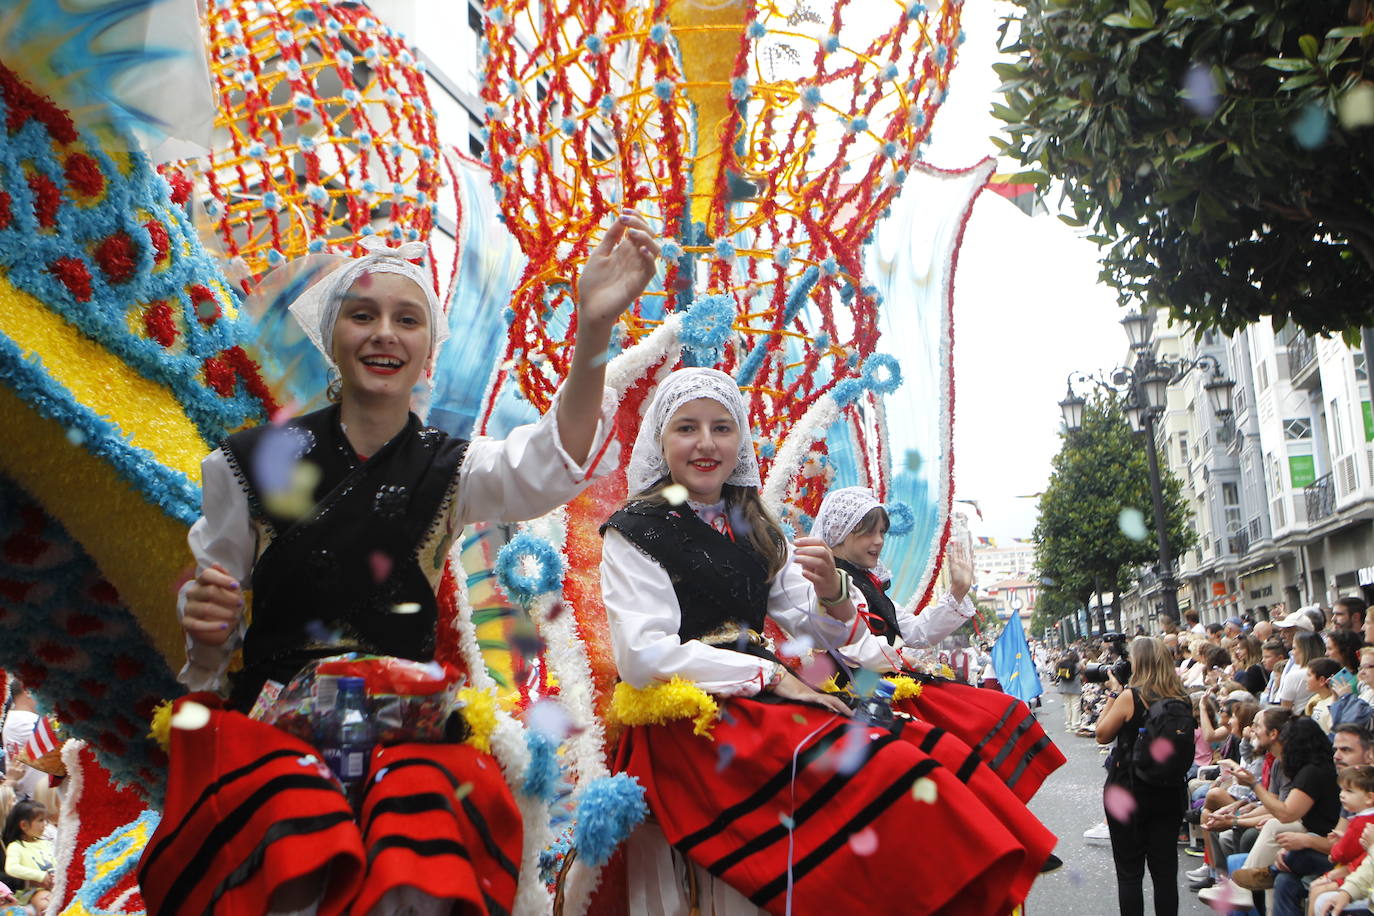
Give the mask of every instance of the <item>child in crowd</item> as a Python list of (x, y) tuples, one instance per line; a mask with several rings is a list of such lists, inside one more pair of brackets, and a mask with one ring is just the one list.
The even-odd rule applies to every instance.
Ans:
[(54, 856), (51, 842), (44, 834), (47, 823), (47, 809), (40, 803), (24, 799), (13, 806), (5, 823), (0, 840), (4, 847), (4, 873), (10, 877), (25, 883), (24, 887), (15, 893), (16, 902), (28, 905), (35, 914), (46, 913), (54, 878)]
[(743, 399), (732, 377), (708, 368), (673, 372), (659, 385), (638, 432), (626, 476), (632, 498), (603, 527), (602, 591), (625, 702), (655, 709), (649, 690), (666, 683), (679, 692), (688, 681), (721, 708), (706, 738), (693, 720), (659, 715), (626, 730), (619, 765), (643, 784), (654, 821), (641, 827), (629, 842), (630, 911), (744, 913), (826, 914), (871, 909), (875, 888), (908, 913), (1007, 912), (1023, 900), (1055, 840), (962, 741), (926, 723), (900, 720), (888, 727), (851, 721), (846, 704), (807, 685), (778, 662), (760, 634), (769, 616), (794, 637), (805, 635), (824, 647), (851, 644), (864, 624), (826, 544), (818, 538), (800, 538), (791, 546), (759, 498), (760, 477)]
[(810, 531), (833, 551), (837, 569), (849, 577), (856, 609), (866, 625), (858, 638), (838, 651), (854, 668), (919, 677), (925, 684), (919, 694), (903, 703), (912, 715), (949, 731), (975, 749), (1022, 801), (1030, 799), (1046, 777), (1066, 761), (1062, 755), (1024, 703), (999, 691), (972, 688), (933, 675), (917, 651), (939, 643), (976, 613), (968, 594), (973, 582), (972, 560), (963, 544), (951, 541), (947, 549), (951, 591), (918, 614), (905, 607), (898, 607), (886, 593), (891, 577), (879, 558), (890, 523), (886, 510), (868, 487), (845, 487), (827, 493)]
[[(596, 475), (615, 468), (613, 400), (604, 388), (604, 358), (613, 325), (654, 275), (658, 246), (645, 220), (627, 211), (589, 257), (577, 285), (577, 341), (568, 376), (542, 420), (514, 430), (507, 439), (463, 442), (422, 424), (411, 410), (412, 391), (427, 377), (448, 327), (416, 242), (392, 250), (374, 235), (359, 242), (367, 252), (317, 279), (290, 305), (291, 313), (331, 365), (333, 406), (289, 421), (233, 434), (203, 461), (203, 514), (188, 534), (198, 574), (182, 591), (179, 607), (189, 656), (180, 678), (212, 712), (201, 728), (172, 728), (165, 813), (140, 862), (140, 886), (150, 912), (339, 913), (369, 914), (509, 911), (514, 903), (523, 839), (521, 817), (496, 761), (467, 744), (404, 742), (375, 749), (361, 804), (363, 833), (349, 801), (326, 774), (301, 762), (320, 760), (320, 750), (244, 713), (322, 657), (354, 652), (430, 662), (435, 656), (441, 584), (452, 539), (468, 522), (536, 518), (574, 497)], [(290, 479), (295, 462), (310, 463), (319, 479), (298, 511), (272, 477)], [(230, 659), (240, 647), (243, 659), (225, 705), (218, 696)], [(456, 788), (470, 786), (460, 805), (452, 804)], [(251, 624), (244, 608), (251, 579)], [(449, 799), (436, 814), (433, 799)]]
[[(1374, 823), (1374, 766), (1350, 766), (1339, 773), (1338, 781), (1341, 788), (1340, 797), (1342, 808), (1349, 813), (1347, 828), (1328, 853), (1334, 867), (1314, 882), (1309, 890), (1310, 898), (1315, 901), (1323, 894), (1340, 889), (1348, 876), (1362, 865), (1367, 857), (1367, 851), (1361, 840), (1365, 828)], [(1358, 881), (1350, 886), (1352, 891), (1359, 885)]]
[(1333, 726), (1331, 708), (1336, 696), (1331, 686), (1331, 679), (1343, 668), (1339, 662), (1329, 657), (1322, 657), (1311, 660), (1307, 666), (1308, 677), (1306, 686), (1311, 695), (1304, 709), (1304, 714), (1312, 718), (1329, 737)]

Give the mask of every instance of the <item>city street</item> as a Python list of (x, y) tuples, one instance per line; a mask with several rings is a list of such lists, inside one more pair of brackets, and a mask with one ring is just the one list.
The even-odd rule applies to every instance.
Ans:
[[(1049, 778), (1031, 802), (1031, 809), (1061, 840), (1055, 851), (1066, 864), (1055, 872), (1042, 876), (1035, 884), (1026, 904), (1026, 916), (1108, 916), (1117, 912), (1115, 879), (1109, 846), (1088, 845), (1082, 838), (1083, 832), (1102, 820), (1103, 757), (1093, 739), (1068, 735), (1063, 728), (1064, 717), (1059, 695), (1048, 686), (1038, 717), (1048, 733), (1065, 754), (1068, 762)], [(1180, 846), (1180, 913), (1184, 916), (1214, 916), (1213, 911), (1188, 890), (1182, 872), (1197, 867), (1203, 860), (1186, 854)], [(1145, 912), (1153, 912), (1151, 885), (1147, 876), (1145, 887)]]

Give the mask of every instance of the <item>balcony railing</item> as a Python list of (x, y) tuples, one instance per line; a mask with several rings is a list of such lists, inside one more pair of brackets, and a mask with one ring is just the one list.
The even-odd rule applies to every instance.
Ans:
[(1303, 371), (1316, 360), (1316, 345), (1315, 340), (1304, 333), (1298, 332), (1287, 342), (1287, 357), (1290, 378), (1295, 379), (1302, 375)]
[(1243, 528), (1228, 537), (1228, 547), (1231, 554), (1237, 557), (1243, 556), (1248, 552), (1251, 541), (1250, 532)]
[(1305, 502), (1308, 524), (1314, 524), (1334, 514), (1335, 508), (1335, 492), (1332, 474), (1327, 474), (1305, 487)]

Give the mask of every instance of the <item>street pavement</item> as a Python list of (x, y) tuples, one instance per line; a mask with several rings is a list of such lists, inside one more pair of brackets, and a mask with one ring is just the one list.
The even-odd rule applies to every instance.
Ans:
[[(1024, 916), (1109, 916), (1118, 912), (1115, 875), (1109, 846), (1088, 845), (1081, 834), (1104, 819), (1101, 798), (1104, 776), (1102, 756), (1094, 739), (1074, 736), (1064, 731), (1064, 715), (1060, 697), (1051, 685), (1046, 687), (1038, 717), (1047, 733), (1066, 755), (1067, 763), (1050, 776), (1030, 803), (1030, 808), (1060, 840), (1055, 852), (1065, 862), (1063, 867), (1038, 879), (1028, 897)], [(1215, 916), (1214, 912), (1189, 889), (1183, 872), (1197, 867), (1203, 860), (1186, 854), (1179, 846), (1180, 916)], [(1152, 885), (1147, 874), (1145, 885), (1145, 913), (1153, 913)]]

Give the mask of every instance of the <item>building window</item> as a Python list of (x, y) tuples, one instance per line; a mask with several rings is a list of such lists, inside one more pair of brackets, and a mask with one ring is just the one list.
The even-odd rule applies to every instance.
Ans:
[(1178, 437), (1180, 453), (1180, 460), (1186, 464), (1189, 460), (1189, 444), (1187, 434), (1179, 433)]
[(1297, 441), (1310, 439), (1312, 435), (1312, 422), (1310, 418), (1289, 418), (1284, 421), (1284, 436), (1287, 441)]
[(1232, 482), (1223, 482), (1221, 487), (1223, 504), (1226, 506), (1236, 506), (1240, 504), (1239, 489), (1236, 483)]
[(1365, 355), (1363, 351), (1359, 350), (1353, 350), (1352, 354), (1354, 365), (1354, 371), (1356, 380), (1360, 382), (1366, 382), (1368, 378)]
[(1259, 390), (1263, 391), (1269, 387), (1269, 383), (1267, 359), (1263, 359), (1256, 362), (1255, 370), (1257, 383)]

